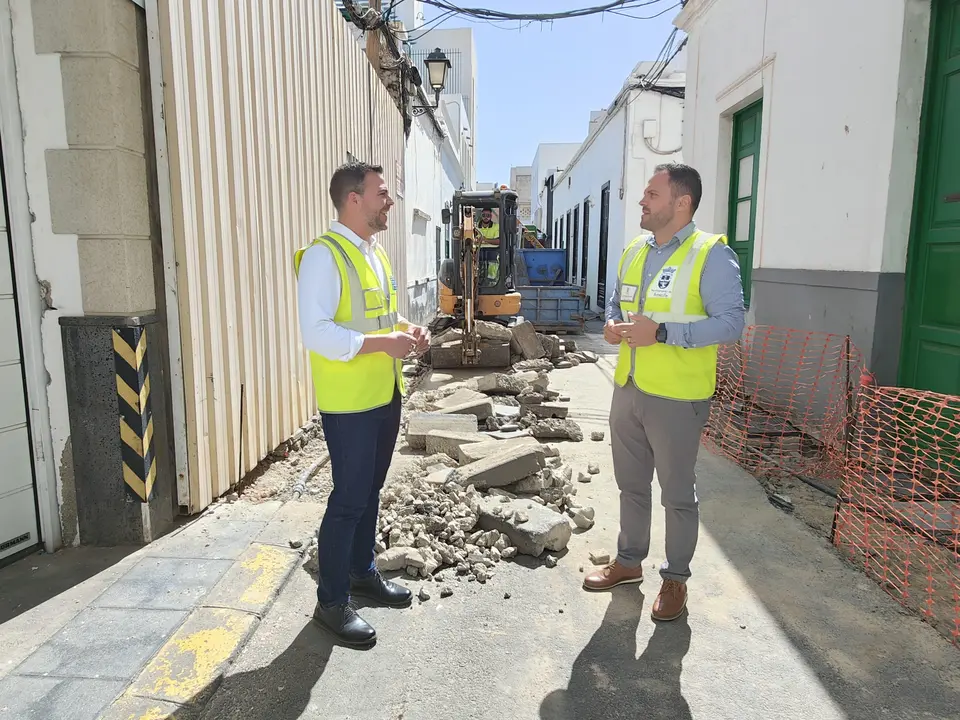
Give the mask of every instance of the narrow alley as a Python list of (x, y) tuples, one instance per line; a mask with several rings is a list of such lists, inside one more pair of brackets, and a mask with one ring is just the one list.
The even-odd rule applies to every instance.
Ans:
[(448, 0), (0, 0), (0, 720), (960, 720), (960, 133), (960, 0), (483, 0), (468, 6)]

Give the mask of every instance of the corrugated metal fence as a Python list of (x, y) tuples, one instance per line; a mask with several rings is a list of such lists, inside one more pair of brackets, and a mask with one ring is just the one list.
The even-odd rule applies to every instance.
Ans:
[[(395, 189), (403, 163), (404, 141), (400, 114), (331, 0), (159, 0), (163, 55), (164, 99), (176, 250), (186, 412), (188, 478), (179, 478), (180, 504), (196, 513), (226, 491), (304, 423), (316, 410), (306, 356), (299, 339), (292, 258), (295, 249), (324, 231), (334, 214), (326, 189), (333, 170), (351, 155), (383, 164), (389, 185)], [(382, 239), (393, 261), (399, 287), (406, 287), (402, 232), (404, 208), (399, 198), (391, 230)]]

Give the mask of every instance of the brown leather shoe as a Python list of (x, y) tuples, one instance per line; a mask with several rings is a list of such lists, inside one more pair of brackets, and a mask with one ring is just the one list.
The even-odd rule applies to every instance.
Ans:
[(660, 621), (671, 621), (680, 617), (685, 609), (687, 597), (686, 584), (673, 580), (664, 580), (659, 593), (653, 605), (651, 613), (653, 619)]
[(643, 579), (642, 567), (630, 568), (621, 565), (618, 561), (614, 561), (586, 576), (583, 583), (584, 589), (592, 591), (603, 591), (611, 589), (615, 586), (632, 583), (641, 583)]

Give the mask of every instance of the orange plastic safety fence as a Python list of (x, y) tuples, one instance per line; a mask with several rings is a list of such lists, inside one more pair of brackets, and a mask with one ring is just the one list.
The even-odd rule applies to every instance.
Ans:
[(704, 438), (707, 445), (758, 475), (790, 473), (820, 479), (836, 491), (843, 476), (844, 453), (853, 422), (853, 404), (863, 367), (861, 355), (846, 336), (765, 326), (750, 326), (739, 344), (721, 347), (718, 370), (718, 386)]
[(960, 397), (900, 388), (874, 386), (867, 383), (859, 394), (857, 420), (835, 520), (834, 542), (900, 602), (920, 613), (925, 619), (960, 646)]
[(960, 397), (901, 388), (877, 387), (864, 364), (863, 357), (847, 336), (752, 325), (738, 344), (720, 348), (717, 390), (703, 440), (708, 447), (738, 463), (758, 477), (792, 475), (812, 483), (837, 497), (831, 542), (904, 605), (913, 609), (960, 647)]

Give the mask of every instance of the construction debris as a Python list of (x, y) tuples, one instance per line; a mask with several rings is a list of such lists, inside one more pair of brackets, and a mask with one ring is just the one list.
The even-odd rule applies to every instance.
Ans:
[(610, 557), (609, 552), (601, 551), (591, 551), (589, 555), (591, 562), (595, 565), (607, 565), (610, 561)]
[[(571, 339), (538, 333), (528, 321), (510, 328), (478, 320), (478, 332), (486, 344), (510, 344), (515, 362), (511, 368), (459, 383), (434, 373), (434, 380), (450, 380), (439, 389), (414, 392), (407, 401), (402, 420), (406, 442), (411, 449), (427, 453), (396, 474), (382, 491), (376, 541), (376, 564), (382, 572), (404, 572), (408, 577), (436, 580), (440, 598), (451, 597), (450, 581), (486, 583), (496, 576), (498, 564), (524, 554), (542, 559), (548, 567), (555, 567), (573, 534), (591, 530), (596, 523), (594, 508), (579, 505), (573, 467), (562, 460), (558, 446), (544, 443), (551, 440), (582, 441), (585, 433), (569, 416), (569, 400), (550, 388), (550, 374), (554, 369), (598, 361), (595, 354), (578, 349)], [(461, 341), (463, 333), (457, 328), (436, 333), (430, 345), (441, 348)], [(575, 478), (588, 483), (600, 468), (591, 466)], [(316, 565), (316, 539), (308, 546), (308, 568)], [(418, 589), (419, 602), (427, 602), (438, 590)], [(609, 563), (609, 555), (597, 552), (590, 555), (595, 564)], [(590, 439), (602, 440), (605, 433), (593, 431)]]
[(439, 430), (467, 433), (477, 431), (477, 418), (467, 415), (450, 415), (437, 412), (420, 412), (411, 414), (408, 419), (406, 434), (406, 441), (412, 449), (426, 450), (426, 436), (430, 431)]

